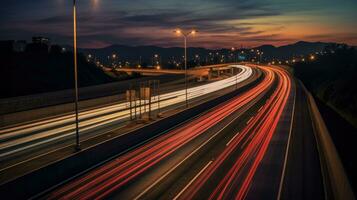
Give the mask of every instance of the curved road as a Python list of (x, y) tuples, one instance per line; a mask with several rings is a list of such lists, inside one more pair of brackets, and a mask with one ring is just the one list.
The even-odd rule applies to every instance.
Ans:
[[(20, 153), (29, 151), (42, 147), (50, 146), (55, 143), (57, 144), (65, 141), (72, 140), (75, 134), (74, 125), (74, 115), (71, 114), (54, 118), (0, 130), (0, 162), (15, 157)], [(87, 138), (92, 137), (100, 133), (107, 132), (116, 128), (124, 122), (129, 121), (130, 116), (130, 112), (128, 108), (128, 103), (121, 103), (115, 105), (84, 111), (79, 114), (81, 138)], [(239, 83), (249, 78), (252, 74), (252, 69), (249, 67), (238, 65), (233, 66), (242, 70), (236, 75), (229, 78), (204, 85), (191, 88), (188, 89), (188, 99), (197, 99), (205, 95)], [(185, 100), (185, 90), (181, 90), (172, 92), (160, 95), (160, 106), (163, 110), (171, 109), (175, 106), (181, 105)], [(158, 110), (157, 104), (153, 104), (152, 110)], [(153, 102), (157, 101), (158, 96), (151, 97)]]
[[(280, 68), (266, 67), (261, 68), (265, 75), (263, 80), (250, 90), (226, 102), (215, 107), (173, 130), (125, 154), (118, 157), (102, 166), (91, 171), (75, 179), (46, 195), (45, 199), (101, 199), (105, 198), (126, 199), (248, 199), (255, 195), (251, 190), (251, 186), (259, 184), (259, 176), (260, 170), (269, 175), (271, 168), (263, 168), (263, 161), (271, 155), (272, 149), (278, 149), (282, 156), (277, 156), (275, 160), (278, 164), (272, 173), (279, 181), (283, 177), (286, 165), (284, 157), (292, 130), (291, 121), (295, 104), (293, 100), (295, 94), (292, 80), (288, 73)], [(277, 180), (277, 184), (271, 183), (275, 188), (264, 192), (273, 199), (279, 196), (281, 184)], [(283, 134), (282, 144), (276, 145), (275, 140)], [(253, 190), (259, 192), (259, 188)]]

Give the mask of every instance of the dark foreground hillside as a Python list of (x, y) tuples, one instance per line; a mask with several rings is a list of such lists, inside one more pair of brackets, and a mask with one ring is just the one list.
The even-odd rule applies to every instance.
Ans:
[[(40, 93), (73, 88), (74, 84), (73, 53), (71, 52), (63, 52), (57, 48), (51, 48), (50, 52), (36, 51), (14, 52), (1, 52), (6, 56), (1, 60), (0, 71), (0, 87), (1, 89), (0, 98), (5, 98)], [(100, 69), (93, 64), (86, 62), (85, 56), (79, 55), (78, 64), (79, 87), (108, 83), (114, 81), (114, 79), (106, 74)]]
[(316, 60), (308, 63), (299, 63), (294, 66), (295, 75), (300, 78), (316, 98), (319, 109), (330, 133), (343, 164), (354, 191), (357, 192), (357, 160), (355, 154), (355, 142), (357, 138), (357, 50), (343, 46), (335, 46), (326, 50), (327, 54), (319, 56)]
[(311, 92), (325, 104), (337, 112), (348, 121), (356, 127), (357, 127), (357, 50), (343, 45), (339, 45), (326, 48), (326, 54), (318, 56), (315, 61), (303, 63), (298, 63), (294, 66), (295, 74), (299, 79), (301, 79)]

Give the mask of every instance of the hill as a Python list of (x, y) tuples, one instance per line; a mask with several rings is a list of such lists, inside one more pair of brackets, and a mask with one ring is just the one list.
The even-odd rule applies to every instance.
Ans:
[[(6, 59), (3, 60), (0, 69), (0, 87), (1, 89), (0, 98), (6, 98), (53, 91), (73, 88), (74, 84), (73, 53), (56, 51), (50, 52), (6, 52)], [(114, 81), (114, 79), (109, 76), (93, 64), (87, 62), (85, 57), (80, 54), (78, 61), (78, 82), (80, 87), (102, 84)]]
[[(166, 48), (154, 46), (136, 46), (116, 45), (112, 45), (104, 48), (92, 49), (80, 49), (79, 51), (87, 55), (89, 54), (94, 55), (101, 60), (104, 61), (106, 60), (108, 56), (114, 53), (118, 55), (120, 59), (125, 60), (131, 62), (137, 62), (141, 56), (141, 61), (151, 63), (153, 55), (158, 54), (163, 63), (173, 58), (181, 58), (184, 52), (183, 48), (179, 47)], [(253, 48), (258, 49), (264, 52), (264, 58), (269, 60), (274, 58), (283, 59), (290, 58), (294, 56), (303, 55), (322, 51), (326, 47), (333, 43), (314, 42), (310, 42), (300, 41), (293, 44), (277, 47), (270, 45), (264, 45)], [(195, 55), (199, 55), (201, 59), (207, 59), (209, 53), (217, 52), (221, 55), (228, 55), (232, 51), (229, 49), (214, 49), (196, 48), (192, 47), (187, 49), (189, 53), (188, 56), (189, 60), (193, 60)], [(246, 49), (238, 49), (240, 50), (235, 52), (238, 53), (242, 50), (248, 50)]]

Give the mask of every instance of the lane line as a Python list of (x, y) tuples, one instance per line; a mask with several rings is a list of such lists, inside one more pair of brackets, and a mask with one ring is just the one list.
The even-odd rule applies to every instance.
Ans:
[(293, 108), (291, 116), (291, 121), (289, 134), (288, 141), (286, 146), (286, 150), (285, 155), (283, 167), (281, 178), (279, 185), (279, 189), (278, 193), (277, 200), (280, 200), (281, 198), (283, 185), (285, 177), (286, 169), (287, 165), (287, 161), (290, 147), (290, 143), (293, 127), (295, 111), (296, 95), (296, 83), (295, 85), (295, 93), (294, 97)]
[(254, 117), (253, 115), (247, 122), (246, 124), (249, 124), (252, 120)]
[(177, 194), (173, 200), (177, 200), (190, 185), (209, 167), (209, 165), (211, 165), (213, 161), (209, 161), (211, 162), (207, 163), (205, 167), (197, 174), (196, 175), (184, 188), (180, 191), (181, 192)]
[(230, 140), (226, 145), (226, 146), (230, 146), (228, 145), (238, 136), (240, 132), (237, 132)]
[(177, 164), (168, 171), (163, 175), (159, 178), (153, 183), (133, 199), (136, 200), (143, 196), (143, 195), (151, 189), (157, 184), (171, 173), (184, 162), (187, 160), (204, 146), (219, 134), (226, 128), (236, 120), (244, 113), (250, 108), (247, 108), (244, 110), (230, 121), (223, 127), (197, 148), (193, 151)]
[[(202, 86), (198, 86), (193, 88), (190, 88), (190, 91), (194, 91), (196, 92), (202, 89), (206, 90), (206, 94), (216, 91), (216, 89), (212, 89), (209, 87), (216, 88), (212, 86), (218, 86), (220, 85), (224, 87), (225, 85), (227, 87), (233, 84), (234, 83), (230, 83), (231, 81), (231, 79), (236, 77), (230, 77), (230, 78), (223, 80), (220, 82), (216, 82), (207, 84)], [(231, 66), (241, 68), (243, 69), (241, 73), (240, 73), (235, 76), (239, 77), (239, 82), (241, 82), (245, 80), (251, 76), (252, 74), (252, 69), (248, 67), (240, 65), (233, 65)], [(165, 96), (165, 95), (167, 96), (180, 93), (180, 91), (177, 91), (169, 93), (162, 95)], [(107, 120), (104, 120), (104, 124), (105, 122)], [(207, 88), (204, 87), (208, 87), (208, 91)], [(92, 111), (90, 112), (94, 112), (94, 113), (96, 112)], [(228, 85), (225, 84), (229, 83)], [(105, 123), (104, 125), (106, 125)], [(21, 131), (23, 131), (22, 129)], [(59, 133), (61, 133), (60, 131)]]

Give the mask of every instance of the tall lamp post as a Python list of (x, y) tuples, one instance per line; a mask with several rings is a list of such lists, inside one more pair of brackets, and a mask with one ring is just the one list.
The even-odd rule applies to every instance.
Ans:
[(194, 35), (198, 32), (195, 30), (193, 30), (189, 32), (183, 32), (179, 29), (178, 29), (174, 31), (174, 32), (179, 35), (182, 35), (184, 39), (184, 59), (185, 75), (185, 104), (187, 109), (188, 107), (188, 94), (187, 89), (188, 91), (187, 78), (187, 37), (190, 35)]
[(77, 23), (76, 12), (76, 0), (73, 0), (73, 37), (74, 59), (74, 72), (75, 90), (75, 114), (76, 132), (76, 150), (80, 150), (79, 129), (78, 102), (78, 78), (77, 59), (77, 26), (76, 21)]

